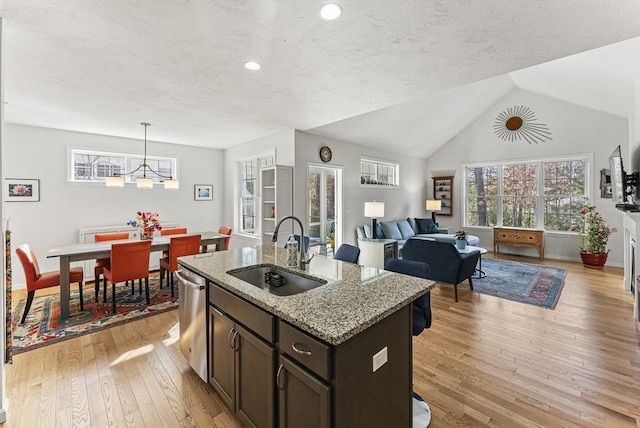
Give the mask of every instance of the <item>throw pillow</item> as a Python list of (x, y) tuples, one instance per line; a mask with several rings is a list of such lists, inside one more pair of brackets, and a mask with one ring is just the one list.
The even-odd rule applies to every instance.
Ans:
[(399, 220), (398, 219), (397, 224), (402, 236), (402, 239), (407, 239), (413, 237), (415, 234), (413, 229), (408, 221), (409, 220), (404, 219), (403, 220)]
[(416, 223), (418, 227), (418, 233), (423, 234), (427, 234), (438, 233), (438, 229), (436, 225), (433, 221), (432, 219), (420, 218), (416, 218)]
[(381, 225), (385, 237), (389, 239), (402, 240), (402, 235), (399, 229), (396, 221), (389, 221), (387, 222), (382, 222)]
[(376, 235), (378, 239), (384, 239), (386, 238), (383, 230), (379, 222), (376, 225)]

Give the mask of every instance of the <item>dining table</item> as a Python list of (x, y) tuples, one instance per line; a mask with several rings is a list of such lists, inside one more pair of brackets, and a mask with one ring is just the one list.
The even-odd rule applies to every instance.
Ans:
[[(97, 259), (110, 258), (111, 248), (112, 244), (140, 241), (137, 239), (68, 244), (51, 247), (48, 252), (47, 258), (59, 257), (60, 269), (60, 320), (63, 321), (69, 318), (70, 287), (69, 276), (71, 262)], [(216, 252), (224, 248), (224, 241), (231, 236), (214, 232), (207, 231), (191, 233), (162, 236), (154, 236), (152, 240), (151, 251), (169, 251), (170, 238), (200, 234), (201, 238), (202, 251), (206, 252), (208, 246), (216, 244)]]

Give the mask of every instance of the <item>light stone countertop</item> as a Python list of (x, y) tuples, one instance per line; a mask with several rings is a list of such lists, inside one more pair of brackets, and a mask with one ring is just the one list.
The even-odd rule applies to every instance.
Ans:
[(188, 269), (214, 282), (221, 287), (332, 345), (339, 345), (427, 292), (436, 284), (432, 281), (373, 268), (347, 263), (316, 255), (303, 274), (328, 280), (327, 284), (292, 296), (278, 296), (225, 273), (230, 270), (265, 263), (274, 264), (291, 271), (300, 273), (299, 269), (286, 267), (286, 249), (269, 246), (258, 246), (178, 258), (179, 263)]

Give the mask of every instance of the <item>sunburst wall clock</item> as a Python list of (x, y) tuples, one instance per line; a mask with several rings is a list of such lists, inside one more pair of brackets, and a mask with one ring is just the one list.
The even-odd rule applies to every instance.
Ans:
[(547, 125), (538, 122), (533, 111), (529, 108), (524, 106), (514, 106), (507, 109), (499, 114), (494, 123), (494, 131), (496, 135), (505, 141), (512, 142), (526, 140), (529, 144), (543, 142), (546, 140), (552, 140), (551, 134)]

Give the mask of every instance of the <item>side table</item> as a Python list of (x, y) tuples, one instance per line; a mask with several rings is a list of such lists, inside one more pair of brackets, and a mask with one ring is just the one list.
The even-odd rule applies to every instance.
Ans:
[(358, 262), (359, 265), (383, 269), (387, 260), (398, 258), (398, 244), (396, 240), (390, 239), (376, 239), (362, 238), (358, 240), (358, 246), (361, 251)]
[(474, 246), (466, 245), (465, 249), (458, 249), (459, 252), (464, 254), (473, 252), (474, 251), (479, 251), (480, 255), (478, 261), (478, 267), (476, 270), (478, 276), (476, 278), (478, 279), (483, 278), (487, 275), (482, 269), (482, 255), (487, 253), (489, 251), (485, 248)]

